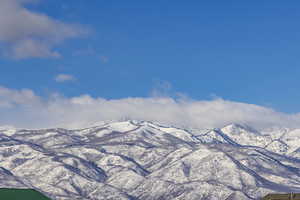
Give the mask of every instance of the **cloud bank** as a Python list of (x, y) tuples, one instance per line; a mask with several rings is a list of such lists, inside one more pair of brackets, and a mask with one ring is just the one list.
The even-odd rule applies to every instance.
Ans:
[(42, 13), (35, 12), (30, 10), (25, 7), (26, 4), (37, 2), (37, 0), (0, 0), (0, 43), (2, 52), (5, 56), (12, 57), (16, 59), (21, 59), (35, 57), (41, 58), (52, 57), (57, 58), (61, 56), (57, 51), (53, 50), (54, 47), (60, 44), (67, 39), (79, 37), (87, 31), (78, 25), (67, 24), (58, 20), (52, 18)]
[(100, 121), (132, 119), (153, 121), (183, 127), (205, 128), (220, 127), (232, 123), (244, 123), (259, 129), (275, 126), (282, 126), (292, 128), (300, 128), (300, 114), (288, 114), (275, 111), (269, 108), (256, 105), (236, 102), (218, 99), (208, 101), (175, 99), (166, 97), (130, 98), (118, 99), (110, 100), (102, 98), (94, 98), (88, 95), (82, 95), (77, 97), (67, 98), (57, 94), (53, 94), (46, 99), (36, 95), (33, 91), (28, 89), (18, 90), (0, 87), (0, 125), (11, 125), (20, 128), (45, 128), (54, 127), (73, 128), (86, 127), (91, 125)]

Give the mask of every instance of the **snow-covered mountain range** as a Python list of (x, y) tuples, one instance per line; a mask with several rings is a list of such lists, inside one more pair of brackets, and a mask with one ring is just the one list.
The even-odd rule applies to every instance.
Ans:
[(276, 128), (260, 131), (244, 125), (232, 124), (220, 129), (205, 130), (185, 129), (165, 126), (155, 123), (139, 121), (124, 121), (122, 122), (106, 123), (90, 128), (74, 130), (58, 129), (32, 130), (25, 130), (9, 128), (0, 128), (0, 187), (19, 188), (33, 188), (45, 194), (54, 200), (172, 200), (199, 200), (203, 199), (230, 200), (259, 199), (268, 193), (277, 192), (300, 192), (300, 129)]

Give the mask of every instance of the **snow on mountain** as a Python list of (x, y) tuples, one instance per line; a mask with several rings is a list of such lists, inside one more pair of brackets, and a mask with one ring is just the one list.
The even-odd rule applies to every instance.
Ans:
[(98, 200), (102, 199), (147, 200), (170, 199), (180, 200), (219, 199), (237, 200), (250, 199), (259, 199), (266, 194), (272, 192), (300, 192), (300, 130), (293, 130), (281, 128), (259, 131), (245, 125), (232, 124), (219, 129), (206, 130), (184, 129), (166, 126), (157, 123), (140, 121), (124, 121), (122, 122), (102, 123), (90, 128), (73, 130), (59, 129), (29, 130), (13, 129), (0, 129), (0, 187), (33, 188), (56, 200)]

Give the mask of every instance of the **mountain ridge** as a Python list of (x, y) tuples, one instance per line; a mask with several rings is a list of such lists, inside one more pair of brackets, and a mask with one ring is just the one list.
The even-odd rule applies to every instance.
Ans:
[(36, 130), (20, 129), (0, 130), (0, 178), (7, 181), (0, 181), (1, 187), (21, 187), (37, 189), (52, 199), (89, 199), (93, 200), (104, 199), (138, 199), (142, 200), (171, 199), (224, 199), (224, 197), (232, 199), (258, 199), (270, 192), (300, 192), (300, 160), (299, 146), (300, 129), (276, 129), (272, 131), (258, 131), (245, 125), (231, 124), (221, 128), (199, 130), (195, 129), (183, 129), (147, 121), (130, 120), (102, 124), (88, 128), (71, 130), (58, 128)]

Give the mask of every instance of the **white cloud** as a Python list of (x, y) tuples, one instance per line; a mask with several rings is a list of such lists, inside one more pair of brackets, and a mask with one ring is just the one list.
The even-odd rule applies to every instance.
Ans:
[(54, 78), (56, 82), (62, 82), (71, 81), (75, 81), (76, 79), (73, 75), (67, 74), (59, 74)]
[(0, 108), (13, 108), (20, 105), (25, 106), (34, 105), (38, 105), (41, 101), (40, 97), (36, 96), (32, 90), (27, 89), (17, 90), (13, 90), (3, 87), (0, 86)]
[(52, 95), (46, 99), (38, 96), (32, 91), (27, 89), (20, 90), (16, 90), (0, 87), (0, 125), (13, 125), (17, 127), (34, 128), (57, 127), (64, 127), (68, 128), (77, 127), (84, 127), (103, 120), (114, 120), (131, 119), (157, 121), (163, 123), (179, 126), (185, 126), (202, 128), (221, 127), (230, 123), (245, 123), (256, 128), (262, 128), (274, 126), (281, 126), (293, 128), (300, 128), (300, 114), (288, 114), (275, 111), (269, 108), (256, 105), (236, 102), (219, 99), (209, 101), (189, 100), (185, 98), (184, 100), (165, 97), (135, 98), (129, 98), (110, 100), (102, 98), (94, 98), (88, 95), (84, 95), (71, 98), (67, 98), (57, 94)]
[(52, 49), (65, 40), (71, 38), (75, 38), (85, 33), (86, 31), (78, 25), (68, 24), (62, 22), (54, 19), (44, 14), (29, 10), (24, 5), (34, 2), (38, 0), (0, 0), (0, 43), (3, 47), (2, 48), (4, 55), (18, 59), (34, 57), (44, 58), (45, 57), (52, 57), (56, 58), (61, 55), (57, 52)]

